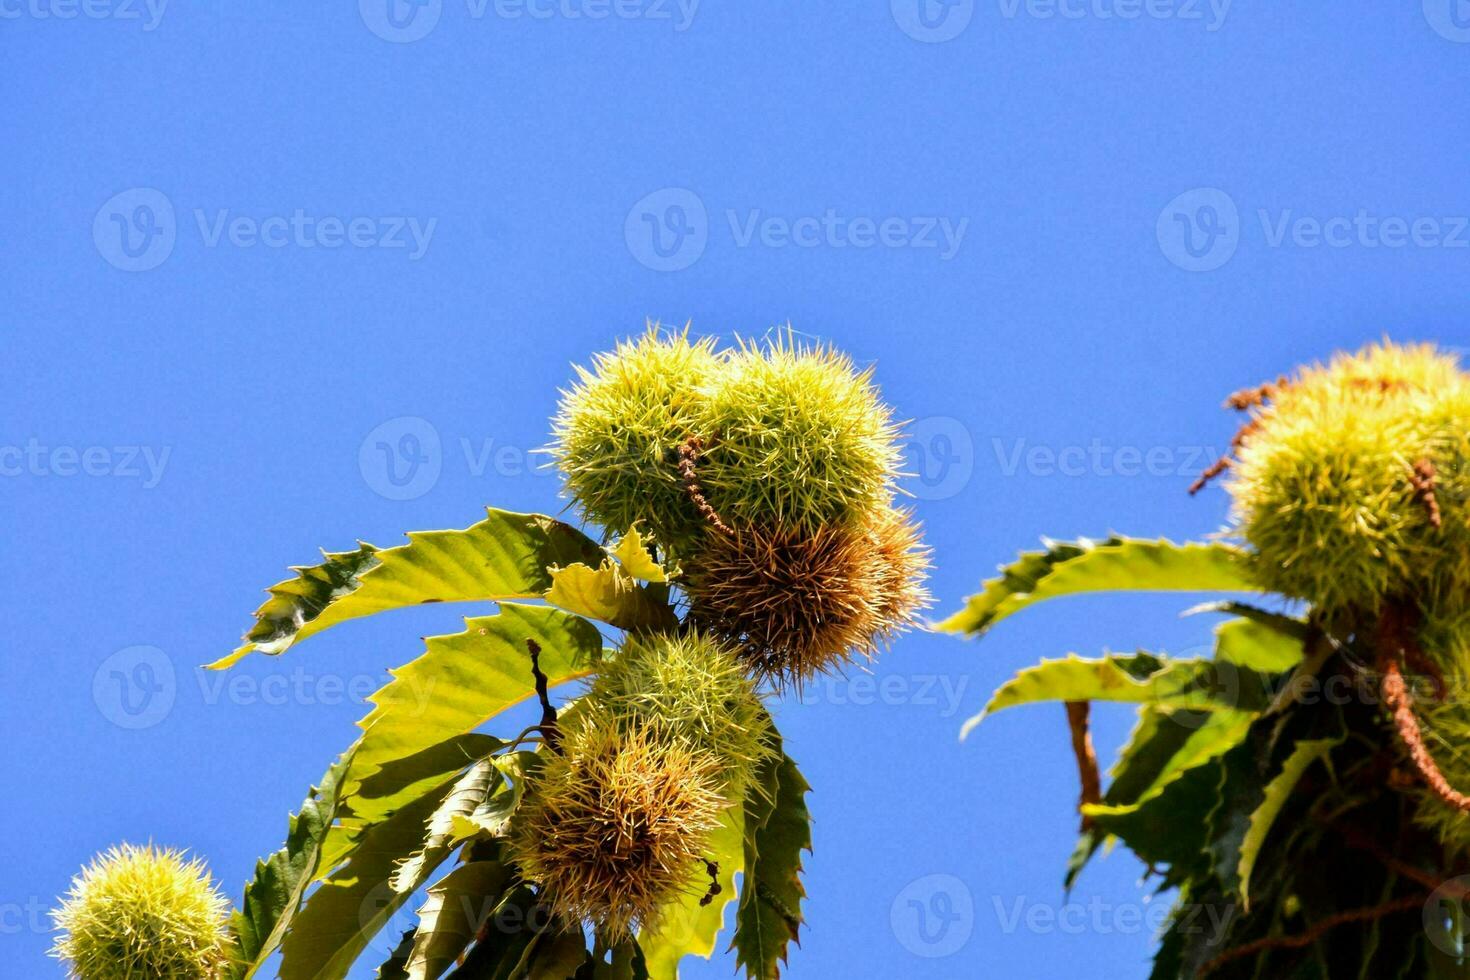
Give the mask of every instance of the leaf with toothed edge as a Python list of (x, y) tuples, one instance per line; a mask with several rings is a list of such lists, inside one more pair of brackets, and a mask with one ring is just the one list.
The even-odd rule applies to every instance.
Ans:
[(429, 888), (427, 902), (420, 908), (417, 934), (406, 968), (406, 980), (437, 980), (456, 960), (470, 944), (513, 878), (513, 870), (501, 862), (486, 860), (463, 864)]
[(1000, 710), (1022, 704), (1057, 701), (1103, 701), (1141, 703), (1166, 707), (1204, 710), (1225, 709), (1260, 711), (1269, 703), (1266, 678), (1251, 669), (1226, 667), (1214, 661), (1201, 659), (1173, 660), (1142, 651), (1131, 655), (1108, 654), (1098, 659), (1083, 659), (1074, 654), (1062, 659), (1044, 660), (1038, 665), (1021, 671), (999, 688), (983, 711), (966, 722), (961, 733), (965, 737), (988, 716)]
[(1002, 620), (1031, 605), (1062, 596), (1111, 591), (1261, 591), (1247, 575), (1243, 551), (1223, 544), (1173, 543), (1166, 540), (1151, 541), (1113, 536), (1098, 543), (1083, 538), (1074, 543), (1047, 541), (1047, 551), (1023, 553), (1016, 562), (1002, 567), (1000, 576), (987, 582), (981, 592), (968, 598), (965, 608), (938, 624), (940, 631), (980, 636)]
[(810, 787), (792, 759), (785, 755), (777, 741), (778, 756), (768, 761), (756, 778), (764, 782), (765, 792), (752, 789), (746, 800), (745, 869), (731, 948), (737, 951), (737, 967), (744, 967), (750, 980), (773, 980), (778, 977), (790, 943), (799, 943), (799, 929), (803, 922), (801, 905), (806, 893), (800, 879), (803, 853), (811, 850), (810, 815), (804, 799)]
[(724, 911), (736, 898), (733, 880), (744, 864), (744, 802), (726, 808), (721, 817), (719, 825), (711, 834), (709, 860), (716, 862), (718, 891), (708, 903), (701, 904), (708, 896), (707, 892), (692, 888), (679, 900), (661, 910), (658, 921), (653, 927), (640, 932), (637, 939), (644, 953), (649, 976), (655, 980), (677, 980), (679, 961), (688, 954), (708, 959), (714, 954), (718, 935), (723, 926)]
[(369, 698), (374, 708), (359, 724), (364, 732), (347, 780), (350, 793), (387, 765), (473, 730), (502, 711), (536, 695), (527, 640), (539, 645), (541, 669), (553, 685), (587, 675), (596, 668), (602, 652), (601, 634), (592, 623), (554, 608), (504, 603), (497, 615), (467, 619), (465, 632), (426, 639), (426, 654), (391, 673), (394, 680)]
[(548, 602), (572, 613), (604, 622), (623, 630), (670, 631), (678, 626), (677, 614), (654, 590), (655, 586), (642, 586), (620, 566), (609, 559), (595, 569), (583, 562), (551, 569), (553, 584), (544, 597)]
[(541, 597), (553, 584), (547, 568), (578, 563), (600, 564), (604, 550), (580, 531), (544, 515), (515, 513), (491, 508), (486, 519), (464, 530), (410, 532), (407, 545), (382, 550), (365, 542), (352, 552), (326, 553), (320, 565), (296, 567), (296, 576), (269, 588), (270, 598), (259, 608), (243, 645), (209, 667), (225, 670), (254, 651), (278, 656), (297, 642), (342, 622), (388, 610), (429, 603), (475, 601)]
[(257, 864), (255, 878), (247, 885), (240, 907), (232, 913), (231, 930), (233, 940), (232, 957), (225, 970), (230, 980), (249, 980), (279, 946), (311, 882), (315, 880), (322, 859), (323, 843), (336, 816), (340, 803), (338, 789), (351, 760), (350, 751), (335, 763), (290, 822), (287, 840), (283, 848)]

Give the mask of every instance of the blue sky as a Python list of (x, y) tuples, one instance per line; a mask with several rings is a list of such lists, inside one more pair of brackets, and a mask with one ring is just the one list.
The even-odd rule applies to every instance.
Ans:
[[(730, 338), (787, 323), (873, 364), (886, 396), (913, 425), (913, 491), (939, 566), (932, 585), (945, 611), (1039, 535), (1205, 536), (1226, 520), (1224, 494), (1183, 491), (1234, 430), (1220, 398), (1300, 362), (1385, 335), (1465, 345), (1470, 259), (1470, 138), (1462, 96), (1470, 76), (1470, 3), (1257, 3), (1181, 0), (983, 0), (784, 4), (761, 0), (453, 0), (220, 6), (136, 0), (0, 0), (0, 227), (0, 328), (8, 364), (0, 394), (0, 684), (9, 804), (0, 810), (0, 959), (19, 977), (55, 976), (41, 914), (89, 855), (113, 842), (151, 839), (204, 854), (233, 896), (363, 712), (361, 696), (471, 609), (421, 608), (352, 623), (222, 680), (194, 669), (231, 649), (265, 587), (324, 547), (396, 543), (404, 530), (472, 524), (486, 505), (558, 512), (564, 501), (532, 457), (573, 364), (655, 318)], [(1060, 706), (999, 714), (961, 744), (959, 725), (1008, 674), (1045, 656), (1142, 646), (1184, 653), (1208, 640), (1208, 621), (1176, 617), (1190, 597), (1074, 599), (1020, 615), (978, 645), (936, 635), (906, 638), (863, 679), (818, 686), (777, 709), (791, 749), (814, 785), (816, 850), (808, 862), (809, 930), (792, 959), (793, 976), (1144, 977), (1156, 919), (1138, 863), (1121, 851), (1094, 865), (1064, 905), (1061, 874), (1074, 839), (1076, 785)], [(1127, 712), (1098, 710), (1096, 738), (1106, 760), (1128, 729)], [(122, 705), (114, 671), (166, 693)], [(729, 976), (733, 963), (720, 958), (685, 975)]]

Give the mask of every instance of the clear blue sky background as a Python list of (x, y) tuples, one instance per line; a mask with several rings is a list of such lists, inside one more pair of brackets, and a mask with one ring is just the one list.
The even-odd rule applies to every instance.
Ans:
[[(572, 0), (534, 8), (445, 0), (389, 20), (382, 3), (143, 4), (0, 0), (0, 319), (6, 366), (0, 392), (0, 622), (6, 802), (0, 809), (0, 975), (54, 977), (39, 916), (89, 855), (113, 842), (154, 840), (205, 854), (233, 896), (365, 709), (349, 693), (420, 653), (419, 635), (457, 630), (462, 609), (415, 609), (345, 625), (291, 653), (240, 667), (252, 685), (221, 689), (194, 668), (230, 650), (267, 585), (323, 547), (396, 543), (405, 529), (469, 525), (485, 506), (558, 511), (557, 481), (525, 468), (572, 364), (656, 318), (728, 337), (786, 322), (874, 364), (886, 396), (916, 425), (917, 505), (937, 554), (934, 590), (948, 611), (1000, 562), (1045, 534), (1207, 535), (1227, 518), (1219, 489), (1190, 500), (1184, 487), (1234, 430), (1221, 396), (1303, 361), (1383, 335), (1466, 343), (1470, 136), (1463, 99), (1470, 66), (1470, 11), (1441, 3), (1236, 3), (1224, 12), (1184, 0), (1071, 0), (1074, 17), (1004, 0), (940, 5), (703, 0), (689, 15), (672, 2)], [(907, 638), (874, 668), (879, 686), (821, 684), (778, 716), (815, 789), (808, 931), (791, 961), (794, 976), (1143, 977), (1152, 948), (1140, 866), (1124, 852), (1096, 864), (1063, 908), (1062, 869), (1074, 841), (1076, 784), (1059, 706), (1000, 714), (960, 744), (959, 725), (1009, 673), (1044, 656), (1146, 645), (1179, 653), (1207, 640), (1209, 622), (1175, 617), (1191, 597), (1076, 600), (1020, 615), (979, 645), (933, 635)], [(169, 694), (129, 716), (110, 678), (143, 665)], [(389, 476), (376, 442), (407, 448), (415, 435), (428, 469)], [(1106, 759), (1127, 731), (1127, 712), (1100, 710), (1096, 734)], [(921, 934), (910, 899), (948, 923)], [(729, 976), (720, 958), (687, 976)]]

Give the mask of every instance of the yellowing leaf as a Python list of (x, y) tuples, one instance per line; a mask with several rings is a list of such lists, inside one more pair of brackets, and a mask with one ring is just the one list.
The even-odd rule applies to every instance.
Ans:
[(552, 585), (545, 595), (546, 601), (577, 615), (605, 622), (623, 630), (658, 630), (671, 629), (677, 625), (677, 616), (668, 604), (656, 597), (610, 560), (605, 560), (598, 570), (580, 562), (551, 570)]
[(719, 827), (712, 834), (710, 859), (718, 863), (719, 894), (705, 906), (699, 905), (706, 892), (700, 888), (692, 889), (679, 903), (664, 909), (656, 926), (639, 934), (638, 941), (646, 958), (648, 974), (651, 980), (678, 980), (678, 962), (686, 955), (695, 955), (709, 959), (715, 950), (717, 937), (722, 927), (726, 907), (738, 897), (734, 885), (735, 875), (744, 867), (744, 821), (745, 807), (743, 801), (725, 810)]
[(669, 581), (669, 576), (663, 566), (659, 565), (638, 531), (636, 527), (629, 530), (611, 554), (617, 559), (627, 573), (635, 578), (648, 582), (665, 583)]

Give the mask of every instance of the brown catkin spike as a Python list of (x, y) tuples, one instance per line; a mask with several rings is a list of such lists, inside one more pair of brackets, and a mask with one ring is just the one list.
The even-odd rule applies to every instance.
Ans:
[(1411, 660), (1424, 657), (1414, 636), (1416, 616), (1401, 604), (1388, 604), (1379, 620), (1378, 637), (1384, 701), (1391, 713), (1396, 731), (1421, 779), (1445, 804), (1470, 814), (1470, 798), (1450, 785), (1439, 768), (1423, 739), (1422, 732), (1413, 709), (1413, 697), (1402, 671), (1401, 660)]
[(1416, 493), (1417, 498), (1427, 511), (1430, 524), (1436, 530), (1442, 529), (1442, 517), (1436, 493), (1436, 470), (1432, 461), (1425, 458), (1417, 461), (1413, 466), (1410, 481)]
[(702, 445), (701, 440), (697, 437), (692, 437), (679, 448), (679, 469), (684, 482), (686, 491), (696, 508), (709, 524), (722, 534), (731, 537), (734, 533), (710, 504), (704, 495), (697, 476), (697, 464)]

